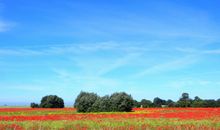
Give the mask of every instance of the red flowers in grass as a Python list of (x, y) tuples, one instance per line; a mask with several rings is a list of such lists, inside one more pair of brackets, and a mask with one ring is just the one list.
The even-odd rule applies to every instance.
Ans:
[(28, 111), (74, 111), (77, 109), (73, 108), (0, 108), (0, 112), (22, 112), (25, 111), (23, 112)]
[(6, 130), (4, 129), (11, 130), (9, 129), (16, 130), (23, 130), (24, 128), (16, 124), (0, 124), (0, 130)]
[[(43, 121), (46, 120), (87, 120), (85, 119), (93, 120), (107, 118), (121, 119), (126, 118), (169, 118), (190, 119), (194, 119), (198, 120), (205, 119), (213, 119), (220, 118), (220, 108), (136, 108), (135, 107), (134, 112), (128, 113), (100, 113), (102, 114), (97, 113), (77, 114), (62, 114), (42, 115), (26, 115), (28, 116), (16, 115), (4, 116), (0, 116), (0, 120), (3, 121), (12, 121), (16, 120), (16, 121), (37, 120)], [(45, 109), (39, 108), (41, 109), (21, 108), (3, 108), (5, 109), (0, 109), (0, 113), (3, 112), (13, 112), (34, 111), (73, 111), (76, 110), (72, 108), (58, 109)]]

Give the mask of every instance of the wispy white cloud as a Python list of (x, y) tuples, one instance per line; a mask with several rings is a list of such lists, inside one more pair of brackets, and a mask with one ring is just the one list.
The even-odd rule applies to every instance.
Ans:
[[(133, 62), (133, 60), (134, 60), (140, 56), (142, 54), (132, 53), (116, 59), (111, 59), (111, 62), (113, 64), (109, 64), (109, 62), (107, 62), (103, 61), (102, 64), (104, 65), (99, 66), (100, 63), (93, 64), (91, 63), (85, 62), (88, 60), (86, 59), (77, 61), (75, 61), (79, 63), (75, 63), (79, 65), (80, 65), (77, 72), (72, 71), (64, 68), (52, 68), (52, 71), (54, 71), (57, 77), (61, 80), (66, 84), (68, 84), (74, 82), (74, 83), (79, 85), (79, 83), (81, 87), (82, 85), (82, 89), (89, 89), (87, 90), (96, 89), (101, 89), (105, 88), (107, 89), (116, 88), (120, 86), (121, 84), (121, 82), (114, 78), (109, 78), (102, 76), (113, 71), (119, 68), (127, 65)], [(110, 59), (106, 59), (106, 60), (110, 60)]]
[(5, 7), (2, 1), (0, 1), (0, 33), (2, 33), (8, 31), (13, 27), (17, 24), (16, 23), (11, 21), (5, 20), (3, 16), (2, 17), (2, 12), (3, 12)]
[(9, 31), (11, 28), (15, 26), (15, 23), (3, 21), (4, 20), (0, 20), (0, 33), (3, 32)]
[(112, 63), (113, 64), (103, 66), (97, 73), (97, 75), (101, 75), (100, 76), (112, 71), (116, 69), (124, 66), (130, 63), (140, 57), (142, 55), (139, 53), (130, 53), (132, 54), (127, 54), (127, 55), (121, 58), (119, 58)]
[(0, 21), (0, 32), (4, 32), (8, 30), (8, 24), (4, 23), (6, 22)]
[(49, 55), (53, 55), (72, 54), (79, 54), (102, 52), (111, 52), (128, 53), (128, 54), (135, 53), (140, 53), (156, 51), (163, 51), (161, 52), (168, 51), (176, 51), (172, 48), (168, 48), (168, 49), (164, 46), (152, 46), (151, 44), (141, 43), (133, 43), (135, 42), (128, 43), (124, 43), (109, 41), (109, 42), (89, 43), (68, 44), (56, 44), (41, 46), (28, 46), (16, 47), (12, 47), (0, 48), (0, 56), (30, 56)]
[(116, 79), (110, 78), (106, 78), (101, 76), (97, 76), (94, 71), (94, 75), (86, 75), (78, 73), (73, 73), (73, 72), (62, 69), (54, 69), (54, 71), (56, 74), (58, 78), (57, 80), (62, 82), (63, 85), (70, 86), (73, 88), (80, 90), (87, 91), (98, 92), (102, 91), (103, 92), (102, 94), (106, 92), (106, 91), (110, 92), (111, 91), (115, 91), (121, 87), (123, 86), (121, 82), (122, 81), (120, 81)]
[[(91, 62), (92, 63), (88, 63), (88, 59), (83, 59), (79, 58), (80, 60), (75, 61), (79, 68), (75, 71), (71, 71), (70, 69), (62, 68), (52, 68), (57, 77), (60, 81), (61, 79), (64, 84), (70, 84), (74, 82), (75, 86), (81, 86), (79, 87), (83, 90), (92, 91), (97, 91), (101, 90), (106, 91), (115, 91), (120, 88), (124, 86), (123, 83), (123, 79), (117, 80), (119, 79), (102, 76), (109, 73), (121, 67), (123, 67), (133, 62), (134, 62), (135, 59), (140, 57), (142, 55), (139, 53), (127, 53), (129, 54), (124, 54), (124, 56), (116, 58), (117, 59), (111, 58), (113, 59), (102, 59), (102, 60), (98, 62), (93, 58)], [(106, 62), (106, 61), (110, 61), (111, 62)]]
[(175, 60), (170, 61), (165, 63), (157, 64), (153, 66), (141, 71), (134, 75), (134, 77), (142, 77), (146, 75), (152, 74), (156, 74), (169, 71), (177, 70), (188, 66), (192, 64), (197, 62), (198, 61), (198, 57), (194, 55), (189, 55), (191, 56), (188, 56)]
[(28, 91), (32, 92), (37, 91), (42, 91), (44, 88), (44, 86), (40, 85), (26, 84), (9, 84), (5, 85), (0, 85), (3, 86), (8, 86), (4, 88), (10, 90), (17, 90), (22, 91), (20, 90), (24, 91)]
[(193, 54), (220, 54), (220, 49), (203, 49), (189, 48), (176, 48), (176, 50), (184, 53)]
[(220, 49), (217, 49), (213, 50), (206, 50), (202, 52), (205, 54), (220, 54)]
[(0, 49), (0, 56), (30, 56), (37, 55), (41, 55), (46, 54), (42, 51), (38, 51), (30, 49)]
[(149, 48), (146, 46), (128, 43), (122, 43), (110, 41), (109, 42), (89, 43), (68, 44), (57, 44), (41, 46), (29, 46), (15, 47), (14, 48), (12, 47), (0, 48), (0, 56), (31, 56), (50, 55), (56, 55), (71, 54), (78, 55), (91, 53), (102, 52), (112, 52), (131, 53), (140, 53), (148, 51), (150, 51), (156, 48)]
[(208, 87), (219, 86), (220, 84), (220, 82), (219, 81), (215, 81), (200, 79), (195, 78), (193, 79), (188, 79), (176, 80), (169, 83), (168, 83), (167, 87), (170, 87), (178, 89), (186, 88), (195, 87)]
[(53, 55), (62, 54), (75, 53), (75, 54), (79, 53), (92, 52), (96, 51), (105, 50), (116, 49), (118, 44), (116, 44), (108, 42), (100, 42), (102, 43), (98, 43), (80, 44), (66, 44), (56, 45), (38, 46), (31, 46), (33, 47), (26, 46), (21, 47), (23, 48), (16, 47), (18, 48), (0, 48), (0, 55), (4, 55), (21, 56), (25, 56), (42, 55)]

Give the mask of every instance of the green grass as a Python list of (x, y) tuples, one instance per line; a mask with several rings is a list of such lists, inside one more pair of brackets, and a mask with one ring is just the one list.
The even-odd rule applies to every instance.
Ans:
[(63, 114), (61, 115), (66, 114), (76, 114), (76, 111), (65, 111), (59, 110), (61, 111), (55, 110), (57, 111), (49, 110), (47, 111), (26, 111), (12, 112), (0, 112), (0, 116), (29, 116), (44, 115), (56, 115)]
[(80, 129), (87, 128), (92, 130), (108, 128), (120, 128), (131, 129), (129, 128), (141, 129), (145, 126), (147, 128), (152, 129), (156, 129), (160, 127), (170, 127), (174, 128), (174, 127), (178, 128), (178, 127), (182, 126), (183, 130), (185, 128), (205, 129), (206, 128), (220, 129), (220, 122), (215, 122), (207, 120), (197, 120), (199, 121), (193, 120), (188, 120), (168, 119), (122, 119), (118, 120), (112, 119), (102, 119), (100, 120), (90, 120), (70, 121), (26, 121), (22, 122), (12, 121), (1, 121), (0, 124), (8, 124), (8, 125), (12, 124), (16, 124), (23, 127), (23, 128), (27, 130), (32, 129), (40, 129), (44, 130), (45, 129), (49, 129), (58, 130), (62, 128), (66, 130), (73, 129)]

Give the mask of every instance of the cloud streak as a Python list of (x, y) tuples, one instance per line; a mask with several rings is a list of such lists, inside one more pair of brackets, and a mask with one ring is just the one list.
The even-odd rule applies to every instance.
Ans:
[[(33, 46), (31, 47), (27, 46), (17, 47), (15, 48), (11, 47), (4, 48), (0, 48), (0, 56), (30, 56), (49, 55), (54, 55), (71, 54), (75, 54), (92, 53), (108, 51), (115, 52), (134, 53), (143, 53), (156, 51), (165, 52), (177, 51), (184, 52), (188, 53), (190, 51), (183, 48), (168, 48), (165, 46), (156, 47), (158, 46), (152, 46), (149, 44), (143, 44), (145, 43), (139, 44), (133, 42), (131, 43), (125, 43), (113, 42), (111, 41), (109, 42), (90, 43), (86, 43), (82, 44), (83, 43), (75, 44), (58, 44), (42, 46)], [(219, 50), (207, 50), (206, 53), (214, 53), (212, 52), (218, 53)], [(193, 53), (196, 50), (192, 50)]]
[(178, 80), (170, 82), (167, 86), (170, 87), (180, 89), (180, 88), (191, 87), (212, 87), (219, 86), (220, 84), (220, 82), (219, 81), (215, 81), (200, 79), (192, 78), (190, 79)]
[(140, 72), (134, 75), (135, 78), (137, 78), (152, 74), (156, 74), (165, 72), (170, 71), (172, 71), (184, 68), (192, 64), (197, 62), (198, 61), (198, 57), (193, 55), (189, 55), (191, 56), (187, 56), (176, 60), (174, 60), (164, 63), (158, 64), (144, 70), (143, 70)]
[(31, 47), (25, 46), (13, 48), (8, 47), (6, 48), (0, 48), (0, 56), (30, 56), (49, 55), (53, 55), (72, 54), (80, 54), (78, 55), (85, 53), (92, 53), (108, 51), (114, 52), (118, 51), (119, 52), (123, 52), (127, 53), (134, 52), (141, 52), (148, 51), (150, 50), (141, 46), (137, 46), (130, 44), (124, 43), (122, 46), (122, 43), (114, 42), (110, 41), (110, 42), (89, 43), (69, 44), (58, 44), (43, 46), (33, 46)]
[(9, 26), (10, 27), (8, 23), (1, 21), (0, 22), (0, 32), (4, 32), (9, 30)]
[(188, 53), (191, 54), (189, 53), (194, 54), (220, 54), (220, 49), (202, 49), (198, 50), (200, 49), (190, 48), (176, 48), (176, 50), (184, 53)]

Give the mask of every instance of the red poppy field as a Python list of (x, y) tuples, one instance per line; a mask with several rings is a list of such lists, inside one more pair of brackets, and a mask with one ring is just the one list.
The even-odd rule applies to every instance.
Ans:
[(0, 130), (5, 130), (3, 129), (12, 130), (40, 130), (38, 129), (45, 130), (53, 129), (62, 130), (91, 130), (99, 129), (106, 130), (142, 130), (178, 130), (220, 130), (220, 108), (137, 108), (133, 109), (133, 112), (123, 112), (101, 113), (87, 113), (85, 114), (81, 113), (77, 113), (74, 108), (54, 109), (49, 109), (35, 108), (37, 109), (29, 108), (0, 108)]

